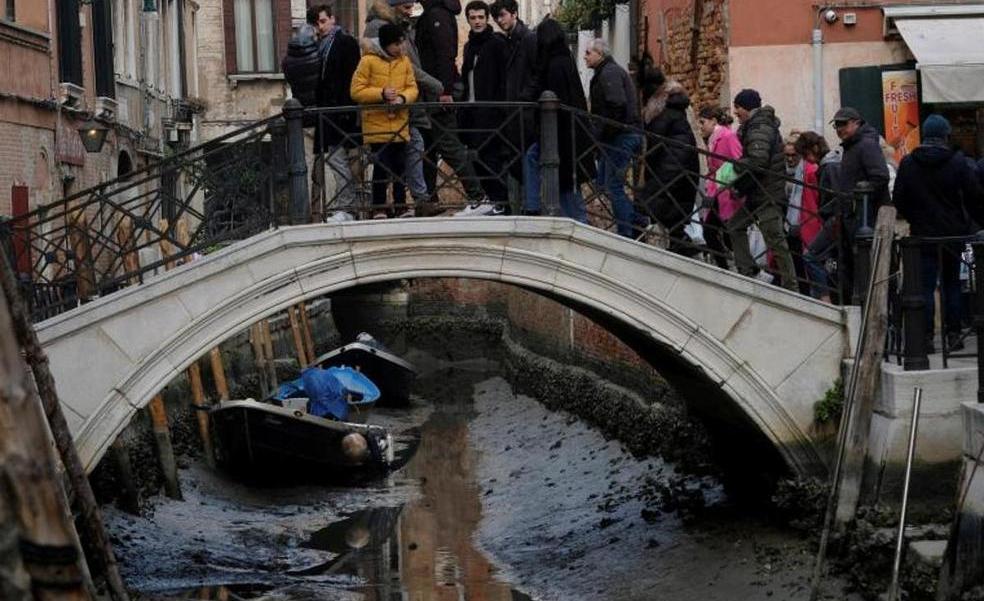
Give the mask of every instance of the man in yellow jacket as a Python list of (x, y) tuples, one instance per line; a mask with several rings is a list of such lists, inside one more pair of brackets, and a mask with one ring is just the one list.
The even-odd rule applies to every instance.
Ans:
[(351, 96), (354, 101), (366, 105), (382, 105), (364, 109), (362, 120), (363, 140), (370, 145), (373, 159), (372, 198), (375, 219), (386, 218), (385, 206), (388, 187), (392, 181), (394, 205), (399, 209), (405, 208), (406, 187), (399, 179), (405, 168), (407, 145), (410, 139), (409, 109), (404, 106), (417, 101), (418, 91), (411, 60), (404, 55), (403, 46), (405, 35), (401, 27), (388, 23), (379, 28), (379, 48), (363, 45), (364, 54), (352, 78)]

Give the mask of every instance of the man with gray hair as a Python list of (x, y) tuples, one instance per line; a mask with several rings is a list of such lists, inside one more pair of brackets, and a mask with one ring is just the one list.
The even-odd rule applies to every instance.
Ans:
[(635, 237), (636, 215), (632, 201), (626, 193), (625, 186), (628, 166), (633, 157), (641, 150), (642, 138), (638, 131), (641, 126), (635, 86), (628, 72), (614, 61), (607, 43), (600, 38), (594, 40), (585, 52), (585, 62), (594, 72), (590, 85), (590, 107), (592, 114), (605, 118), (595, 127), (595, 134), (601, 146), (598, 164), (597, 186), (608, 194), (617, 224), (617, 233), (627, 237)]

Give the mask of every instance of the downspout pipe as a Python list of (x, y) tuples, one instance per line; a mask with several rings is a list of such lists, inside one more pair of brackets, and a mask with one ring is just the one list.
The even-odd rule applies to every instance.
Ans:
[(821, 28), (820, 15), (824, 8), (820, 8), (817, 13), (817, 17), (815, 27), (812, 31), (813, 81), (814, 103), (814, 128), (816, 132), (822, 134), (824, 130), (824, 104), (823, 73), (823, 33)]

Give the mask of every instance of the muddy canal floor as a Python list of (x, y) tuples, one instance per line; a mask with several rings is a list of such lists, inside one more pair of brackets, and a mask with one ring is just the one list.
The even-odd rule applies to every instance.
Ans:
[[(445, 363), (417, 354), (412, 360), (424, 368), (411, 409), (377, 410), (373, 421), (394, 431), (404, 464), (388, 476), (364, 482), (325, 484), (243, 483), (196, 463), (181, 472), (185, 501), (156, 500), (139, 518), (106, 507), (106, 518), (129, 586), (146, 599), (362, 599), (375, 601), (412, 600), (722, 600), (806, 599), (812, 554), (806, 542), (732, 507), (716, 481), (682, 476), (656, 458), (639, 459), (568, 414), (548, 411), (534, 400), (513, 393), (496, 363), (480, 360)], [(828, 598), (845, 599), (838, 582), (831, 582)], [(682, 504), (679, 499), (704, 499), (699, 511)]]

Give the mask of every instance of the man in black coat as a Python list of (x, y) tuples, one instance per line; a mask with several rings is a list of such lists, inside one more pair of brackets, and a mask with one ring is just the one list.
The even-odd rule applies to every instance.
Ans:
[(427, 151), (424, 166), (424, 174), (428, 189), (437, 195), (437, 164), (440, 157), (454, 170), (463, 185), (469, 204), (465, 213), (491, 214), (496, 212), (495, 207), (487, 202), (483, 189), (477, 180), (466, 148), (457, 135), (458, 124), (456, 116), (450, 106), (453, 101), (453, 90), (459, 78), (456, 62), (458, 47), (457, 17), (461, 12), (460, 0), (423, 0), (424, 11), (417, 20), (416, 31), (416, 42), (423, 70), (441, 81), (444, 88), (437, 101), (450, 105), (445, 109), (439, 109), (431, 112), (431, 131), (423, 131)]
[[(880, 145), (880, 135), (876, 129), (865, 121), (856, 109), (849, 107), (843, 107), (836, 112), (832, 121), (843, 148), (840, 171), (838, 192), (842, 192), (845, 200), (853, 193), (859, 182), (865, 181), (872, 185), (874, 191), (868, 207), (868, 223), (873, 227), (877, 207), (889, 200), (889, 172), (886, 160)], [(846, 217), (848, 234), (852, 235), (861, 224), (860, 206), (854, 210), (853, 203), (846, 201), (841, 202), (842, 214)]]
[(773, 279), (772, 275), (760, 269), (750, 251), (747, 230), (753, 223), (757, 224), (766, 244), (776, 261), (782, 286), (790, 290), (799, 290), (791, 254), (788, 247), (784, 225), (786, 211), (784, 142), (779, 130), (780, 122), (773, 107), (763, 104), (759, 93), (752, 89), (744, 89), (737, 94), (734, 100), (735, 114), (741, 124), (738, 133), (743, 149), (743, 156), (735, 165), (738, 178), (734, 184), (735, 190), (746, 199), (743, 205), (727, 223), (738, 272), (771, 283)]
[[(482, 0), (473, 0), (464, 8), (470, 29), (468, 41), (464, 47), (464, 58), (462, 70), (463, 88), (463, 102), (499, 102), (505, 100), (505, 88), (507, 51), (505, 39), (493, 32), (490, 20), (489, 6)], [(501, 109), (489, 107), (472, 107), (463, 112), (470, 129), (480, 130), (466, 136), (466, 143), (473, 152), (473, 166), (484, 190), (492, 202), (504, 206), (508, 202), (507, 189), (502, 172), (501, 152), (502, 148), (500, 139), (495, 132), (504, 118)]]
[[(359, 128), (357, 111), (348, 111), (324, 113), (319, 116), (315, 132), (314, 149), (315, 159), (312, 172), (312, 220), (320, 223), (326, 209), (334, 212), (332, 219), (340, 222), (353, 219), (357, 209), (357, 191), (359, 184), (356, 174), (360, 174), (358, 154), (361, 141), (358, 134)], [(318, 107), (348, 107), (354, 104), (350, 95), (351, 80), (361, 58), (358, 42), (336, 25), (331, 7), (325, 4), (312, 7), (307, 14), (307, 21), (317, 29), (319, 37), (320, 72), (316, 101)], [(335, 188), (333, 199), (325, 199), (325, 163), (333, 173)]]
[[(966, 236), (973, 234), (984, 221), (984, 195), (975, 169), (960, 151), (951, 149), (949, 145), (950, 124), (944, 117), (931, 113), (922, 125), (922, 144), (901, 161), (894, 186), (893, 200), (900, 214), (909, 221), (911, 236), (919, 237)], [(942, 251), (938, 257), (938, 246), (934, 244), (923, 244), (921, 255), (921, 278), (925, 306), (927, 343), (932, 353), (934, 331), (935, 293), (939, 276), (948, 346), (950, 350), (958, 350), (964, 347), (960, 338), (961, 306), (960, 261), (964, 243), (949, 243), (942, 246)]]
[(624, 191), (629, 165), (642, 148), (642, 136), (633, 129), (641, 126), (635, 85), (629, 73), (614, 61), (610, 48), (605, 40), (599, 38), (592, 41), (585, 53), (585, 62), (594, 72), (590, 85), (590, 105), (591, 113), (600, 117), (595, 133), (597, 141), (602, 143), (598, 158), (598, 173), (596, 182), (599, 189), (604, 190), (610, 201), (616, 222), (617, 231), (621, 236), (636, 237), (637, 215), (633, 202)]
[[(507, 45), (506, 74), (504, 100), (511, 102), (535, 102), (539, 96), (537, 46), (537, 35), (518, 16), (518, 4), (516, 0), (497, 0), (490, 5), (491, 15), (501, 30)], [(512, 144), (528, 155), (522, 160), (514, 160), (509, 156), (513, 178), (519, 180), (525, 177), (528, 183), (534, 175), (524, 168), (524, 163), (532, 160), (529, 151), (534, 143), (538, 142), (535, 127), (536, 118), (534, 109), (524, 109), (520, 119), (509, 119), (505, 132)], [(525, 212), (539, 213), (539, 203), (532, 207), (524, 205)]]

